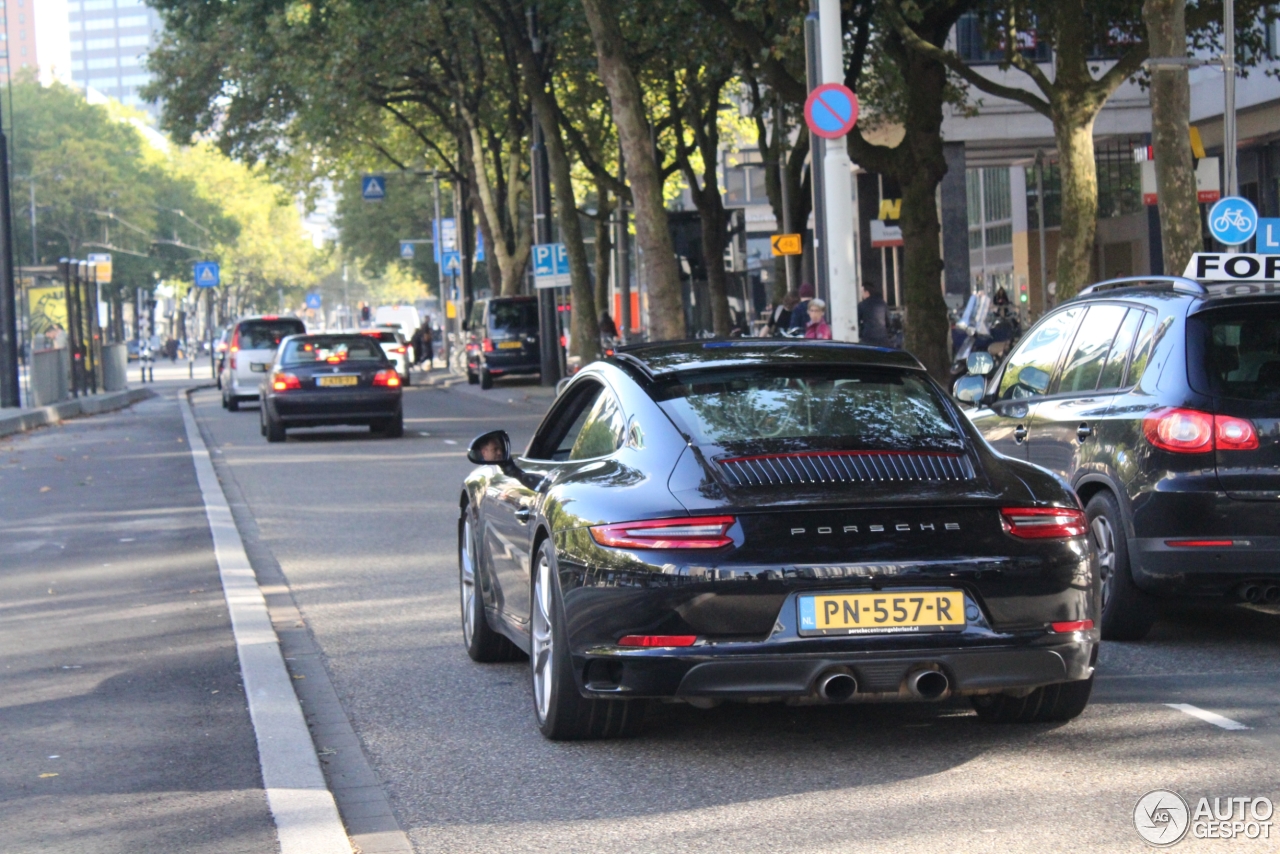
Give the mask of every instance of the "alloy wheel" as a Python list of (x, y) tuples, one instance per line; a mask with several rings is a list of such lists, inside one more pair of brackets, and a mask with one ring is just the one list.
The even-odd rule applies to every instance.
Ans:
[(547, 720), (553, 687), (554, 640), (552, 630), (552, 583), (550, 566), (545, 553), (540, 553), (535, 585), (531, 635), (532, 647), (531, 663), (537, 715), (540, 722)]
[(1111, 589), (1114, 577), (1116, 558), (1114, 531), (1106, 515), (1098, 515), (1091, 523), (1091, 530), (1098, 560), (1102, 592), (1102, 608), (1105, 609), (1111, 597)]
[(463, 539), (460, 558), (461, 579), (460, 577), (462, 620), (465, 646), (470, 647), (475, 632), (476, 580), (475, 565), (473, 557), (473, 543), (471, 522), (469, 517), (464, 520)]

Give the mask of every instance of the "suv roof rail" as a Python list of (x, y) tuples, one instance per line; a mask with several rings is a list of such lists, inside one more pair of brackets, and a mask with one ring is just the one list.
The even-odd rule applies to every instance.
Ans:
[(1090, 285), (1079, 292), (1078, 296), (1085, 296), (1096, 292), (1117, 288), (1143, 285), (1169, 287), (1176, 292), (1193, 295), (1206, 295), (1208, 292), (1200, 282), (1180, 276), (1150, 275), (1146, 276), (1127, 277), (1107, 280)]

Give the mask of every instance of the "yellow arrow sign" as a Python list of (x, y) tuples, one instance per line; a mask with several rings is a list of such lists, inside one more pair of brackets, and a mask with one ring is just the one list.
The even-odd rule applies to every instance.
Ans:
[(771, 242), (772, 254), (775, 256), (785, 256), (798, 255), (802, 254), (802, 234), (776, 234), (772, 236)]

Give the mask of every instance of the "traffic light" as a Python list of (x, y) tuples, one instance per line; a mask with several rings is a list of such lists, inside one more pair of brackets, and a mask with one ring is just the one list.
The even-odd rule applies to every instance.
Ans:
[(1029, 300), (1027, 277), (1021, 275), (1018, 280), (1018, 302), (1021, 306), (1027, 304)]

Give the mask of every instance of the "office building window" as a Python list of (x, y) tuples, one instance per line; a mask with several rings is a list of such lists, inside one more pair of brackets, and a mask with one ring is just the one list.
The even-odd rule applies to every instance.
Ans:
[(149, 22), (147, 16), (143, 15), (132, 15), (134, 16), (119, 17), (118, 24), (121, 29), (133, 27), (147, 27)]
[(107, 57), (105, 58), (91, 59), (86, 62), (89, 69), (96, 69), (113, 68), (117, 67), (117, 59), (114, 57)]
[(111, 29), (115, 28), (115, 20), (111, 18), (100, 18), (83, 21), (85, 30), (98, 30)]
[(81, 11), (92, 11), (106, 9), (110, 9), (114, 7), (114, 0), (83, 0), (81, 7)]
[(135, 35), (133, 36), (124, 36), (119, 38), (118, 43), (120, 47), (148, 46), (151, 38), (147, 35)]

